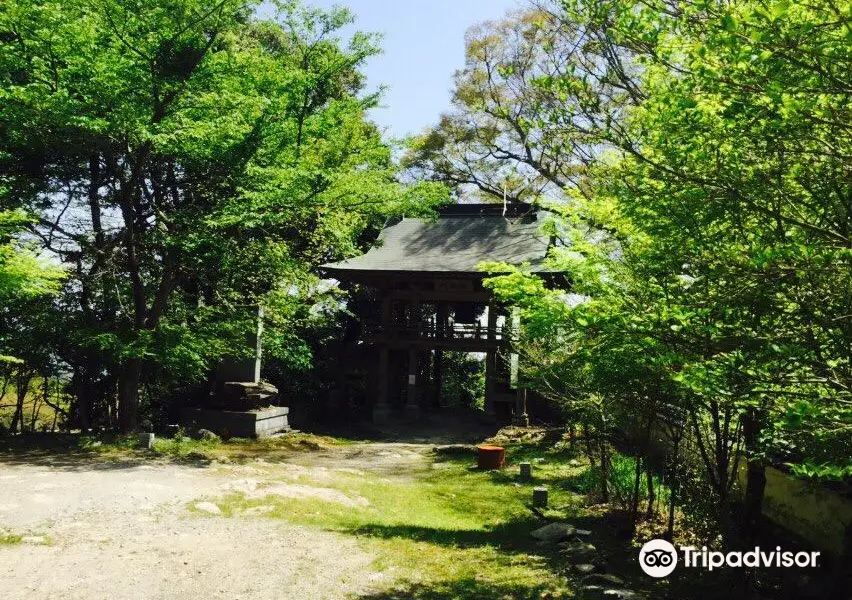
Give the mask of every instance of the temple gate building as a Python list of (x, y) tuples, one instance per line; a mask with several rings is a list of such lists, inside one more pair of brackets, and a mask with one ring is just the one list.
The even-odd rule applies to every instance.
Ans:
[(341, 368), (333, 402), (344, 402), (354, 381), (359, 381), (375, 423), (383, 421), (393, 412), (413, 416), (440, 404), (445, 351), (485, 353), (484, 409), (487, 416), (526, 424), (526, 390), (517, 385), (517, 355), (512, 354), (512, 332), (519, 325), (510, 312), (498, 305), (482, 281), (487, 275), (479, 267), (481, 263), (494, 261), (517, 265), (527, 264), (534, 271), (545, 272), (544, 260), (552, 242), (540, 229), (546, 214), (527, 203), (498, 204), (457, 204), (440, 209), (436, 218), (404, 218), (383, 228), (375, 246), (362, 256), (321, 266), (324, 273), (346, 285), (356, 284), (360, 291), (350, 308), (357, 317), (340, 352)]

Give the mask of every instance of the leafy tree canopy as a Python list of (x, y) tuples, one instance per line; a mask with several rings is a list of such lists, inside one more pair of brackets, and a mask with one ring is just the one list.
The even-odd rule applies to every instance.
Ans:
[(742, 450), (752, 475), (766, 462), (788, 463), (803, 473), (848, 477), (852, 420), (852, 222), (850, 176), (852, 98), (847, 74), (852, 70), (849, 8), (833, 3), (750, 2), (606, 1), (567, 0), (547, 3), (471, 32), (466, 69), (458, 74), (453, 107), (437, 126), (414, 141), (407, 160), (415, 172), (454, 186), (460, 196), (471, 192), (536, 201), (555, 213), (548, 231), (557, 241), (551, 260), (569, 277), (571, 288), (557, 289), (520, 269), (490, 281), (500, 298), (523, 309), (527, 380), (607, 436), (617, 424), (612, 417), (641, 414), (689, 434), (716, 500), (725, 505)]
[(139, 384), (164, 373), (195, 380), (227, 349), (238, 347), (257, 304), (267, 304), (268, 318), (289, 321), (290, 342), (270, 345), (303, 362), (294, 346), (311, 319), (295, 307), (313, 304), (321, 294), (311, 267), (359, 250), (363, 232), (395, 214), (424, 210), (444, 196), (439, 186), (398, 184), (390, 149), (364, 114), (378, 99), (364, 92), (360, 66), (378, 51), (376, 36), (357, 33), (345, 44), (335, 32), (353, 19), (344, 8), (323, 12), (291, 2), (272, 2), (270, 18), (257, 16), (254, 4), (241, 1), (155, 0), (13, 0), (0, 7), (0, 160), (5, 174), (0, 203), (23, 208), (40, 218), (32, 229), (46, 248), (74, 270), (60, 300), (63, 356), (83, 386), (105, 388), (118, 381), (120, 423), (126, 430), (136, 426)]

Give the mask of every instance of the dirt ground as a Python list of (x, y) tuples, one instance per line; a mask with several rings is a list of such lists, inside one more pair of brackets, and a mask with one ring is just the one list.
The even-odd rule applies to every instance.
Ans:
[[(374, 557), (360, 548), (354, 538), (301, 527), (277, 520), (252, 519), (250, 515), (231, 519), (211, 518), (203, 511), (217, 509), (197, 502), (234, 492), (276, 494), (291, 497), (316, 497), (325, 501), (359, 504), (367, 499), (322, 487), (322, 473), (372, 471), (402, 477), (428, 465), (425, 454), (435, 443), (361, 443), (301, 453), (283, 462), (266, 462), (262, 457), (243, 464), (217, 463), (201, 466), (146, 461), (126, 462), (41, 460), (13, 461), (0, 456), (0, 527), (25, 537), (20, 544), (0, 545), (0, 599), (93, 599), (276, 598), (341, 598), (366, 593), (380, 582), (382, 575), (371, 567)], [(307, 470), (318, 484), (314, 486), (286, 482)]]

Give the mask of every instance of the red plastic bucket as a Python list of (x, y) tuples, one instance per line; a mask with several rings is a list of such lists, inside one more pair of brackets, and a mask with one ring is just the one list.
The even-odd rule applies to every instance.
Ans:
[(504, 447), (484, 445), (477, 447), (478, 453), (478, 468), (484, 470), (489, 470), (500, 469), (503, 467), (505, 458), (505, 451)]

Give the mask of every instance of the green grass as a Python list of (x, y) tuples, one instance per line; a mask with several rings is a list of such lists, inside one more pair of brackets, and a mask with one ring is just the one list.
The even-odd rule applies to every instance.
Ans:
[(220, 440), (196, 440), (186, 436), (176, 436), (172, 438), (155, 438), (153, 454), (180, 459), (227, 460), (241, 461), (257, 458), (273, 461), (287, 457), (297, 452), (316, 451), (326, 448), (351, 444), (350, 440), (302, 433), (292, 433), (279, 437), (254, 439), (240, 438), (232, 438), (226, 441)]
[(10, 532), (0, 531), (0, 546), (5, 545), (16, 545), (21, 543), (22, 539), (21, 535), (14, 534)]
[[(632, 501), (635, 479), (636, 458), (615, 452), (611, 455), (611, 467), (609, 475), (609, 485), (612, 502), (624, 508), (628, 507)], [(596, 465), (578, 473), (567, 480), (566, 484), (576, 491), (584, 494), (588, 494), (598, 491), (600, 486), (600, 467)], [(661, 478), (655, 474), (653, 478), (656, 497), (655, 505), (658, 513), (664, 514), (670, 497), (670, 488), (662, 483)], [(639, 491), (640, 506), (643, 511), (648, 498), (646, 475), (644, 470), (641, 475)]]
[(241, 462), (261, 458), (273, 462), (283, 460), (300, 453), (319, 451), (352, 443), (351, 441), (332, 437), (301, 433), (292, 433), (279, 437), (257, 439), (232, 438), (226, 441), (218, 440), (196, 440), (186, 436), (172, 438), (156, 437), (154, 448), (150, 450), (140, 448), (137, 436), (112, 433), (89, 434), (83, 435), (76, 433), (36, 433), (23, 435), (0, 437), (0, 453), (6, 453), (10, 459), (23, 462), (82, 463), (89, 461), (116, 462), (154, 460), (172, 460), (178, 462), (206, 463), (215, 460), (223, 462)]
[[(435, 462), (432, 469), (415, 473), (412, 477), (387, 479), (374, 474), (337, 473), (330, 482), (327, 477), (315, 480), (309, 474), (291, 482), (333, 488), (351, 496), (359, 495), (370, 501), (369, 507), (356, 508), (333, 502), (321, 502), (314, 499), (291, 499), (274, 496), (251, 500), (239, 493), (215, 500), (225, 516), (237, 515), (254, 506), (265, 505), (275, 507), (263, 516), (358, 537), (365, 549), (377, 556), (374, 567), (402, 581), (401, 588), (381, 591), (380, 598), (454, 598), (458, 597), (571, 598), (570, 582), (554, 570), (552, 548), (542, 550), (528, 534), (541, 524), (527, 506), (531, 498), (533, 484), (517, 482), (517, 469), (511, 467), (499, 472), (481, 472), (470, 468), (471, 458), (451, 458)], [(568, 466), (562, 458), (554, 455), (535, 465), (535, 484), (551, 484), (551, 506), (579, 506), (579, 498), (556, 485), (577, 468)], [(522, 458), (543, 452), (527, 447), (518, 447), (509, 451)]]
[[(17, 461), (66, 458), (71, 462), (82, 460), (156, 460), (241, 462), (264, 459), (252, 466), (263, 471), (263, 479), (337, 490), (351, 498), (364, 497), (370, 505), (354, 507), (317, 499), (293, 499), (271, 495), (251, 500), (241, 493), (213, 499), (225, 517), (240, 517), (249, 508), (262, 505), (273, 508), (252, 518), (278, 519), (355, 538), (364, 550), (375, 556), (373, 567), (387, 575), (374, 593), (365, 597), (377, 600), (476, 598), (570, 598), (578, 579), (566, 572), (567, 565), (552, 546), (538, 546), (528, 533), (542, 523), (528, 508), (534, 485), (548, 485), (551, 505), (544, 515), (593, 531), (593, 541), (607, 561), (608, 569), (628, 581), (628, 586), (649, 596), (726, 600), (734, 583), (715, 571), (709, 578), (686, 569), (663, 581), (651, 581), (639, 571), (635, 558), (641, 541), (624, 536), (626, 512), (615, 505), (594, 504), (583, 494), (591, 489), (595, 474), (555, 431), (553, 435), (520, 437), (521, 441), (495, 440), (506, 447), (509, 466), (502, 471), (482, 472), (471, 468), (475, 460), (472, 455), (439, 456), (401, 472), (349, 472), (330, 469), (281, 472), (275, 463), (328, 464), (316, 455), (329, 455), (352, 441), (300, 433), (260, 440), (197, 441), (189, 438), (157, 439), (154, 451), (139, 450), (136, 437), (75, 435), (15, 436), (0, 440), (0, 451), (9, 448)], [(628, 457), (614, 457), (614, 477), (629, 489), (634, 463)], [(517, 462), (533, 462), (533, 482), (519, 482)], [(0, 545), (20, 544), (23, 537), (0, 530)], [(191, 504), (188, 508), (199, 518), (212, 518)]]

